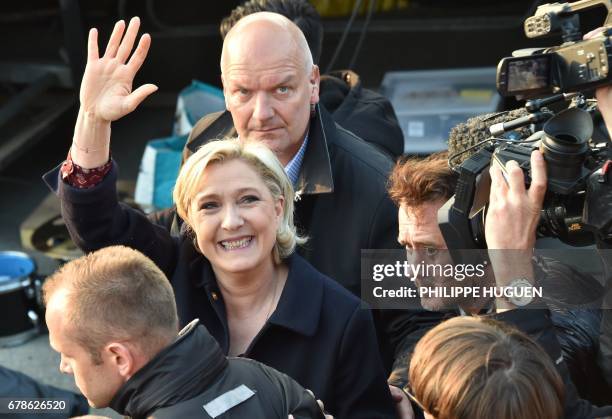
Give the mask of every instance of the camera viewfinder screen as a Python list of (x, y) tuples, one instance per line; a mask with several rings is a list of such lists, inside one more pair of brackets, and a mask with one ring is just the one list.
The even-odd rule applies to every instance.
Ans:
[(545, 57), (521, 59), (508, 62), (508, 92), (518, 92), (530, 90), (547, 88), (549, 80), (549, 57)]

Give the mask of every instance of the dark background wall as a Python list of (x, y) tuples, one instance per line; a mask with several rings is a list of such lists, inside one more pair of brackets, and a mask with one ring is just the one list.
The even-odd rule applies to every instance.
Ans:
[[(105, 42), (116, 20), (137, 15), (143, 19), (142, 30), (152, 34), (153, 42), (150, 55), (138, 79), (156, 82), (162, 90), (175, 91), (183, 87), (193, 78), (219, 85), (218, 61), (221, 45), (217, 23), (239, 3), (234, 0), (215, 1), (193, 0), (158, 0), (120, 1), (114, 0), (76, 1), (28, 0), (17, 2), (3, 2), (0, 6), (0, 61), (29, 61), (66, 62), (72, 50), (84, 57), (86, 29), (95, 25), (101, 31), (101, 44)], [(419, 1), (404, 1), (406, 7), (374, 14), (354, 69), (359, 72), (367, 85), (376, 87), (387, 70), (401, 70), (495, 65), (501, 58), (517, 48), (559, 43), (558, 39), (538, 42), (526, 39), (522, 31), (522, 23), (527, 13), (532, 12), (538, 2), (531, 0), (507, 0), (502, 2), (487, 0), (424, 0)], [(334, 51), (348, 20), (346, 15), (324, 18), (325, 36), (321, 65), (325, 68)], [(336, 63), (336, 69), (348, 66), (364, 22), (364, 13), (357, 18)], [(71, 3), (78, 5), (80, 21), (63, 19), (62, 8), (69, 8)], [(601, 13), (593, 12), (591, 18), (583, 19), (584, 27), (594, 27), (604, 19)], [(363, 11), (368, 3), (364, 1), (362, 7)]]

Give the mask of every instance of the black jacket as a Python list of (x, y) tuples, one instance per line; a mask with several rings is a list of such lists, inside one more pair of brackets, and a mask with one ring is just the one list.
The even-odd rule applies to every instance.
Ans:
[[(325, 403), (326, 408), (336, 418), (367, 419), (396, 417), (394, 408), (386, 382), (386, 376), (381, 362), (370, 311), (362, 308), (360, 301), (334, 282), (320, 273), (298, 255), (286, 259), (289, 269), (289, 275), (275, 311), (248, 348), (244, 356), (254, 359), (285, 373), (310, 390)], [(175, 292), (179, 317), (182, 324), (198, 317), (219, 343), (223, 352), (227, 355), (229, 348), (229, 334), (224, 302), (210, 264), (194, 247), (192, 237), (187, 233), (174, 238), (167, 230), (151, 222), (143, 213), (118, 202), (115, 188), (117, 169), (115, 165), (101, 183), (90, 189), (76, 189), (60, 181), (58, 168), (44, 176), (52, 188), (57, 191), (61, 199), (62, 215), (74, 242), (86, 252), (115, 244), (122, 244), (141, 251), (155, 262), (170, 280)]]
[(376, 92), (362, 87), (360, 77), (351, 70), (343, 70), (329, 73), (321, 76), (319, 101), (331, 114), (333, 118), (339, 125), (382, 150), (395, 160), (404, 153), (404, 136), (393, 108), (388, 99)]
[[(534, 265), (539, 284), (545, 289), (545, 302), (535, 302), (524, 308), (488, 315), (497, 320), (510, 324), (529, 336), (545, 350), (555, 364), (565, 384), (566, 389), (565, 418), (570, 419), (594, 418), (612, 415), (612, 406), (598, 407), (580, 397), (575, 384), (581, 385), (580, 391), (587, 394), (596, 386), (605, 386), (594, 367), (596, 344), (592, 342), (596, 336), (599, 317), (593, 315), (593, 311), (586, 308), (594, 304), (598, 306), (597, 298), (601, 297), (602, 287), (594, 278), (580, 273), (571, 267), (556, 260), (546, 257), (538, 257)], [(410, 358), (418, 339), (423, 333), (422, 329), (417, 337), (406, 337), (397, 349), (398, 355), (390, 382), (399, 387), (406, 385)], [(454, 310), (444, 313), (445, 319), (459, 315), (458, 311)]]
[(550, 312), (545, 309), (523, 309), (519, 310), (512, 310), (494, 315), (494, 319), (511, 324), (528, 335), (544, 348), (555, 364), (564, 382), (566, 391), (565, 398), (565, 419), (583, 419), (600, 418), (612, 416), (612, 406), (597, 407), (586, 400), (581, 399), (574, 384), (571, 379), (570, 374), (557, 338), (555, 327), (551, 319)]
[(288, 376), (253, 360), (241, 358), (226, 358), (214, 338), (195, 320), (182, 330), (174, 343), (163, 350), (130, 378), (118, 391), (111, 402), (110, 407), (121, 414), (136, 419), (147, 418), (164, 419), (187, 418), (219, 418), (286, 419), (290, 413), (296, 418), (308, 418), (323, 419), (323, 415), (315, 399), (303, 388)]

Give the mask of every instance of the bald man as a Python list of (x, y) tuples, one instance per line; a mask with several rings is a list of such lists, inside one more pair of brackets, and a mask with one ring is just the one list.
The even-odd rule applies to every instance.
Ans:
[[(321, 75), (319, 94), (319, 104), (324, 106), (338, 124), (391, 156), (394, 160), (403, 154), (404, 146), (404, 137), (395, 112), (389, 100), (377, 92), (364, 88), (359, 75), (352, 70), (337, 70)], [(277, 13), (286, 17), (298, 26), (305, 36), (315, 63), (320, 59), (324, 33), (321, 18), (314, 5), (308, 0), (246, 0), (236, 7), (220, 22), (220, 33), (223, 40), (235, 24), (241, 19), (251, 14), (264, 11)]]
[(224, 43), (221, 58), (222, 81), (227, 109), (231, 114), (237, 132), (242, 140), (262, 142), (275, 153), (283, 165), (287, 166), (298, 153), (304, 142), (310, 120), (310, 109), (318, 102), (319, 85), (320, 77), (318, 67), (314, 65), (308, 45), (302, 33), (296, 25), (278, 14), (264, 12), (243, 18), (228, 34)]
[(356, 295), (360, 294), (360, 249), (385, 248), (396, 248), (396, 210), (386, 194), (385, 183), (393, 162), (376, 149), (334, 122), (327, 111), (318, 105), (320, 76), (303, 34), (295, 24), (283, 16), (275, 13), (262, 12), (249, 15), (239, 21), (226, 35), (221, 60), (221, 75), (227, 111), (206, 115), (195, 126), (188, 141), (187, 155), (209, 140), (226, 136), (262, 142), (275, 152), (293, 182), (299, 199), (296, 203), (296, 226), (309, 236), (309, 242), (298, 251), (319, 270), (336, 280)]

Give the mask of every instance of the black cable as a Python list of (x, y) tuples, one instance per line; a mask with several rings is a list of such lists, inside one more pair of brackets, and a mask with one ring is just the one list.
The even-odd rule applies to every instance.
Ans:
[(349, 63), (348, 69), (353, 69), (362, 46), (373, 12), (377, 4), (377, 0), (369, 0), (368, 5), (368, 9), (365, 21), (364, 22), (359, 39), (357, 43), (352, 57)]
[(453, 154), (449, 156), (448, 160), (448, 164), (451, 169), (452, 170), (456, 172), (457, 172), (456, 166), (453, 165), (452, 161), (456, 159), (458, 157), (468, 152), (481, 145), (486, 143), (498, 139), (494, 137), (490, 137), (475, 144), (463, 150)]
[(329, 73), (334, 65), (350, 31), (360, 7), (361, 7), (362, 0), (356, 0), (351, 16), (348, 21), (340, 40), (324, 73)]

